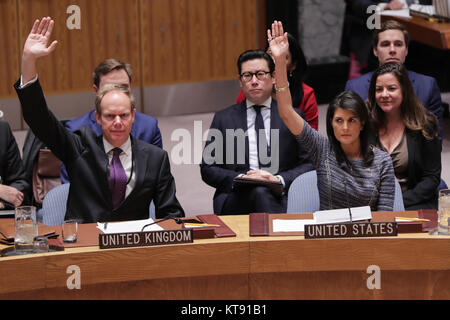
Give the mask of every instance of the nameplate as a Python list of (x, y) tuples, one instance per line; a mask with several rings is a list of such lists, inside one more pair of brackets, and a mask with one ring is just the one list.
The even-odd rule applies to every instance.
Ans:
[(107, 234), (99, 234), (99, 245), (100, 249), (121, 248), (127, 247), (150, 246), (166, 245), (170, 244), (193, 243), (193, 229), (179, 229), (177, 230), (164, 230), (144, 232), (115, 233)]
[(397, 236), (398, 230), (397, 222), (375, 222), (373, 223), (352, 223), (330, 224), (323, 224), (305, 225), (305, 231), (304, 233), (305, 239), (336, 238), (357, 237), (378, 237)]

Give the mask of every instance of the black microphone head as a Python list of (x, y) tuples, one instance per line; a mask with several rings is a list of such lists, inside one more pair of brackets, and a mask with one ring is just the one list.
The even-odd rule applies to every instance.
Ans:
[(177, 224), (182, 224), (183, 222), (180, 218), (176, 217), (173, 218)]

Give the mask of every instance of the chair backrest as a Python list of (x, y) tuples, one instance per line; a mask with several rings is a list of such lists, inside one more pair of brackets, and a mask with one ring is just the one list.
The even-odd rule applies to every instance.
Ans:
[(42, 213), (43, 216), (42, 221), (44, 225), (61, 225), (65, 218), (66, 208), (69, 191), (70, 183), (66, 183), (58, 186), (50, 190), (46, 195), (43, 200)]
[[(49, 191), (45, 197), (43, 202), (42, 213), (42, 223), (45, 225), (61, 225), (64, 220), (65, 216), (68, 196), (69, 193), (70, 183), (66, 183), (58, 186)], [(149, 217), (155, 219), (155, 206), (152, 200), (149, 207)]]
[(396, 178), (395, 181), (395, 191), (394, 200), (393, 211), (405, 211), (403, 200), (402, 191), (399, 183)]
[[(312, 213), (320, 209), (320, 203), (319, 194), (317, 186), (317, 175), (315, 170), (303, 174), (296, 178), (291, 185), (288, 194), (288, 198), (287, 213)], [(399, 182), (395, 178), (395, 191), (393, 209), (395, 211), (405, 211), (403, 200), (402, 191)]]
[(55, 187), (61, 184), (60, 171), (61, 161), (54, 155), (50, 149), (40, 149), (36, 159), (33, 167), (32, 180), (33, 202), (38, 206), (42, 205), (43, 200), (47, 193)]
[(288, 192), (288, 196), (287, 213), (312, 213), (320, 209), (320, 203), (319, 194), (317, 186), (317, 175), (315, 170), (312, 170), (301, 175), (296, 178), (292, 183), (290, 187)]

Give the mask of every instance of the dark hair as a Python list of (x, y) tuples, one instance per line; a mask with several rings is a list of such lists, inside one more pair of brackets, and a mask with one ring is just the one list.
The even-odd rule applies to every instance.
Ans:
[(387, 20), (380, 25), (382, 26), (378, 29), (374, 29), (374, 31), (372, 35), (372, 44), (374, 48), (376, 48), (378, 44), (379, 38), (379, 34), (382, 32), (389, 30), (398, 30), (402, 32), (404, 36), (404, 39), (406, 47), (410, 46), (409, 45), (409, 34), (405, 26), (402, 24), (394, 20)]
[(338, 163), (345, 162), (348, 166), (350, 163), (342, 148), (340, 143), (335, 136), (332, 124), (335, 111), (339, 108), (353, 112), (363, 124), (363, 130), (359, 133), (361, 153), (366, 164), (369, 165), (373, 162), (373, 152), (369, 140), (372, 132), (371, 130), (369, 114), (364, 102), (360, 96), (352, 91), (344, 91), (335, 97), (329, 104), (326, 117), (326, 122), (327, 134), (332, 148), (335, 153)]
[(114, 70), (125, 70), (129, 78), (130, 83), (131, 83), (132, 77), (132, 71), (130, 65), (115, 59), (111, 58), (103, 61), (97, 66), (93, 73), (93, 82), (94, 84), (98, 89), (99, 85), (101, 76), (105, 75)]
[(299, 106), (303, 98), (304, 94), (303, 88), (302, 84), (305, 77), (306, 72), (307, 68), (307, 64), (305, 56), (301, 47), (298, 41), (292, 35), (288, 33), (289, 50), (291, 54), (292, 64), (296, 64), (296, 68), (291, 72), (293, 73), (288, 73), (288, 78), (290, 91), (293, 105), (296, 109)]
[[(288, 32), (287, 37), (288, 37), (289, 49), (291, 56), (291, 63), (296, 66), (294, 70), (288, 73), (288, 79), (292, 102), (293, 107), (298, 108), (303, 100), (304, 94), (303, 85), (303, 81), (306, 75), (307, 65), (306, 59), (303, 51), (299, 43), (294, 36), (289, 33)], [(269, 46), (266, 47), (266, 53), (269, 49)]]
[(275, 65), (273, 60), (270, 56), (269, 54), (262, 50), (247, 50), (240, 55), (237, 61), (238, 74), (240, 75), (242, 70), (242, 64), (247, 61), (257, 59), (262, 59), (266, 60), (271, 74), (273, 73), (275, 69)]
[(424, 106), (416, 95), (409, 78), (406, 67), (402, 64), (394, 62), (389, 62), (377, 68), (371, 78), (369, 89), (367, 105), (373, 122), (373, 126), (377, 131), (381, 128), (385, 128), (386, 122), (386, 115), (383, 110), (379, 107), (376, 101), (376, 81), (379, 76), (385, 74), (391, 74), (395, 76), (400, 85), (402, 92), (402, 101), (400, 107), (402, 119), (407, 128), (414, 131), (420, 131), (426, 139), (431, 140), (438, 135), (439, 127), (436, 117), (428, 110)]

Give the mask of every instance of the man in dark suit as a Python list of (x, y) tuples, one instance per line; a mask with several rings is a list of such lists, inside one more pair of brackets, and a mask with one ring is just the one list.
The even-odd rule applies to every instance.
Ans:
[[(299, 175), (313, 169), (306, 152), (299, 145), (295, 138), (289, 131), (279, 116), (276, 101), (272, 100), (274, 62), (266, 52), (259, 50), (250, 50), (241, 54), (238, 60), (239, 83), (246, 98), (243, 102), (229, 107), (216, 113), (211, 125), (208, 140), (205, 146), (201, 168), (202, 179), (209, 185), (216, 188), (213, 204), (215, 214), (242, 214), (254, 212), (268, 212), (277, 213), (286, 212), (287, 202), (287, 192), (292, 181)], [(282, 182), (284, 191), (282, 195), (271, 192), (266, 186), (241, 186), (233, 185), (233, 180), (238, 176), (263, 182)], [(284, 90), (287, 88), (279, 88), (276, 90)]]
[[(96, 95), (105, 84), (118, 84), (123, 85), (131, 89), (132, 71), (130, 65), (115, 59), (108, 59), (101, 62), (96, 68), (93, 73), (93, 88)], [(135, 119), (131, 129), (131, 135), (138, 139), (162, 148), (162, 140), (157, 119), (151, 116), (136, 111)], [(102, 129), (96, 120), (94, 108), (87, 113), (79, 117), (66, 122), (64, 124), (72, 133), (84, 126), (90, 127), (97, 135), (102, 135)], [(64, 165), (62, 162), (61, 167), (61, 179), (63, 183), (70, 182)]]
[(0, 209), (11, 209), (22, 204), (24, 200), (24, 195), (29, 187), (29, 185), (26, 181), (21, 158), (17, 144), (8, 123), (0, 120)]
[[(374, 54), (378, 59), (380, 65), (390, 62), (404, 63), (408, 52), (409, 36), (405, 27), (397, 21), (389, 20), (381, 24), (381, 29), (374, 29), (373, 38), (373, 50)], [(440, 127), (439, 138), (442, 142), (444, 124), (443, 121), (443, 114), (441, 96), (440, 91), (434, 78), (411, 71), (407, 71), (416, 94), (426, 108), (432, 112), (437, 117)], [(371, 79), (373, 72), (369, 72), (360, 77), (347, 81), (345, 89), (353, 91), (360, 95), (363, 100), (367, 99)]]
[(54, 23), (50, 18), (43, 18), (42, 21), (36, 20), (24, 46), (22, 61), (22, 77), (15, 85), (21, 104), (24, 118), (36, 136), (46, 144), (58, 158), (66, 164), (71, 181), (67, 206), (66, 219), (76, 219), (84, 223), (100, 221), (116, 221), (144, 219), (149, 217), (149, 204), (153, 199), (156, 210), (156, 218), (184, 216), (184, 212), (175, 196), (175, 183), (170, 171), (168, 156), (164, 150), (139, 140), (130, 135), (136, 112), (133, 99), (128, 88), (113, 84), (105, 85), (97, 97), (95, 114), (97, 122), (102, 128), (102, 135), (98, 136), (92, 129), (84, 126), (74, 133), (70, 132), (56, 119), (47, 106), (42, 89), (37, 78), (36, 60), (51, 53), (56, 47), (56, 40), (48, 46)]

